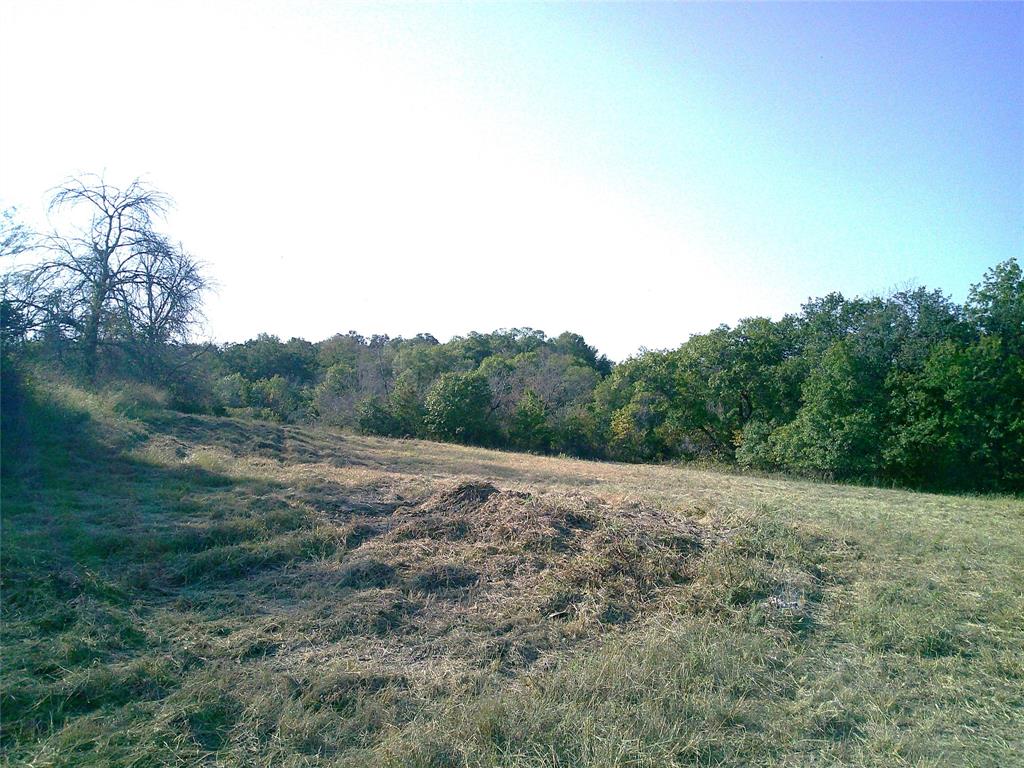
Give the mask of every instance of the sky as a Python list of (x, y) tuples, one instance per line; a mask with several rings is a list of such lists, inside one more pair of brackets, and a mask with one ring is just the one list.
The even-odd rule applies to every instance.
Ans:
[(942, 289), (959, 301), (996, 262), (1024, 255), (1024, 3), (612, 4), (347, 4), (336, 2), (64, 2), (5, 0), (0, 5), (0, 203), (42, 229), (47, 191), (70, 175), (94, 172), (117, 184), (139, 176), (176, 199), (164, 228), (204, 262), (217, 290), (206, 299), (206, 338), (238, 342), (262, 332), (318, 340), (339, 332), (453, 335), (513, 326), (576, 332), (619, 361), (641, 348), (672, 348), (694, 333), (756, 314), (777, 317), (826, 292), (875, 296), (910, 284)]

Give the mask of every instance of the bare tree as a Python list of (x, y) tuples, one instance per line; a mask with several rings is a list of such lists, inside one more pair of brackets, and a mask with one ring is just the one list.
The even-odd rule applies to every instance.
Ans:
[(186, 340), (192, 327), (200, 316), (202, 295), (208, 284), (201, 274), (199, 263), (179, 245), (155, 237), (146, 249), (138, 255), (136, 264), (114, 285), (113, 296), (118, 315), (117, 323), (118, 337), (124, 339), (131, 354), (151, 372), (158, 367), (160, 353), (167, 344)]
[(169, 197), (137, 179), (123, 189), (109, 184), (101, 177), (89, 176), (69, 180), (54, 191), (49, 206), (51, 213), (65, 214), (74, 222), (65, 233), (54, 231), (39, 243), (47, 256), (10, 277), (8, 290), (30, 333), (41, 327), (58, 327), (74, 338), (81, 351), (84, 371), (91, 378), (96, 375), (99, 345), (104, 341), (122, 343), (131, 353), (144, 356), (149, 363), (159, 345), (186, 339), (190, 325), (196, 318), (206, 283), (194, 258), (154, 230), (154, 221), (164, 215), (172, 202)]
[(17, 211), (13, 206), (0, 211), (0, 258), (16, 256), (31, 249), (33, 237), (31, 231), (23, 222), (18, 220)]

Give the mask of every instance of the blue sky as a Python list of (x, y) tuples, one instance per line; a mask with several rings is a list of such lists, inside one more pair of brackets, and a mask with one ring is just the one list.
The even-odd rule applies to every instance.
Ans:
[(220, 287), (208, 303), (208, 333), (217, 340), (242, 339), (262, 331), (317, 339), (338, 331), (453, 334), (516, 325), (578, 332), (619, 360), (640, 347), (673, 347), (693, 333), (752, 314), (779, 315), (822, 293), (876, 294), (910, 282), (943, 288), (959, 300), (987, 268), (1024, 250), (1024, 3), (345, 5), (333, 3), (60, 3), (6, 2), (0, 27), (0, 84), (7, 114), (0, 127), (0, 198), (34, 217), (46, 189), (71, 172), (102, 170), (113, 180), (142, 174), (178, 200), (170, 226), (209, 266)]

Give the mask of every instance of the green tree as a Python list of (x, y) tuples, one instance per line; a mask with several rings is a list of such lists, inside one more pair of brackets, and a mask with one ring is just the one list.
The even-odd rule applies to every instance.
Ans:
[(671, 354), (647, 351), (618, 365), (596, 386), (593, 397), (594, 433), (596, 442), (602, 446), (608, 457), (628, 461), (642, 461), (661, 456), (675, 455), (680, 447), (672, 437), (677, 433), (663, 428), (676, 398), (674, 360)]
[(366, 397), (359, 403), (356, 409), (356, 425), (360, 432), (364, 434), (386, 436), (399, 436), (401, 430), (400, 425), (391, 410), (388, 401), (382, 396)]
[(606, 455), (606, 450), (599, 427), (599, 422), (595, 415), (592, 404), (579, 402), (566, 407), (553, 427), (552, 452), (593, 459), (602, 458)]
[(280, 375), (275, 375), (268, 379), (262, 379), (255, 381), (250, 385), (249, 400), (251, 406), (258, 409), (280, 421), (293, 421), (304, 416), (304, 405), (302, 395), (294, 385)]
[(548, 422), (547, 409), (543, 400), (531, 390), (527, 390), (520, 399), (511, 420), (509, 431), (509, 436), (512, 446), (522, 450), (537, 452), (546, 452), (550, 450), (553, 437), (553, 432)]
[(741, 443), (744, 427), (752, 420), (779, 423), (792, 419), (798, 406), (802, 371), (792, 363), (798, 350), (797, 330), (791, 317), (777, 323), (765, 318), (744, 319), (734, 330), (723, 326), (709, 333), (694, 336), (671, 355), (675, 379), (671, 418), (678, 433), (688, 436), (690, 444), (701, 445), (724, 458), (732, 458), (736, 446)]
[(222, 408), (242, 408), (249, 404), (250, 383), (239, 372), (218, 378), (213, 385), (213, 392), (216, 404)]
[(672, 433), (666, 426), (666, 419), (669, 409), (669, 401), (663, 394), (640, 386), (635, 391), (629, 402), (614, 412), (610, 422), (608, 449), (609, 457), (626, 461), (649, 461), (664, 458), (671, 453), (670, 440), (666, 440)]
[(347, 424), (353, 400), (358, 399), (358, 376), (352, 365), (342, 361), (329, 366), (323, 373), (323, 378), (313, 391), (313, 403), (318, 417), (326, 423), (337, 425)]
[(407, 371), (398, 376), (392, 389), (388, 401), (388, 406), (397, 429), (397, 436), (406, 437), (418, 437), (425, 435), (425, 425), (426, 411), (422, 400), (419, 394), (416, 377), (413, 373)]
[(34, 235), (25, 223), (19, 218), (16, 208), (11, 207), (0, 210), (0, 259), (7, 257), (14, 257), (32, 249), (34, 242)]
[(551, 346), (556, 352), (570, 356), (583, 365), (593, 369), (603, 377), (609, 375), (613, 366), (606, 356), (598, 354), (597, 349), (587, 344), (583, 336), (567, 331), (550, 341)]
[(227, 345), (221, 353), (224, 364), (232, 371), (237, 371), (250, 380), (269, 379), (275, 376), (279, 376), (297, 385), (310, 385), (315, 381), (318, 364), (317, 348), (309, 342), (298, 338), (293, 338), (283, 344), (278, 337), (270, 334), (260, 334), (255, 338), (240, 344)]
[(460, 442), (486, 444), (491, 442), (494, 436), (494, 427), (491, 417), (491, 393), (486, 377), (478, 373), (447, 372), (441, 375), (428, 392), (425, 403), (425, 424), (430, 434), (440, 439)]
[(965, 310), (968, 320), (974, 324), (982, 334), (1000, 339), (1002, 352), (1006, 356), (1024, 356), (1024, 272), (1014, 258), (1001, 263), (987, 271), (982, 282), (972, 287), (965, 306)]
[(856, 346), (849, 338), (832, 344), (803, 386), (803, 404), (794, 420), (773, 433), (771, 440), (778, 463), (785, 468), (832, 477), (869, 479), (877, 476), (882, 463), (880, 437), (884, 419), (886, 396), (882, 383), (885, 374), (872, 369), (869, 361), (856, 354)]
[(949, 340), (935, 348), (919, 374), (913, 377), (892, 407), (903, 425), (891, 435), (886, 446), (886, 458), (893, 476), (907, 484), (934, 488), (1004, 490), (1018, 491), (1024, 488), (1024, 357), (1005, 354), (1002, 337), (984, 336), (976, 342), (964, 345)]

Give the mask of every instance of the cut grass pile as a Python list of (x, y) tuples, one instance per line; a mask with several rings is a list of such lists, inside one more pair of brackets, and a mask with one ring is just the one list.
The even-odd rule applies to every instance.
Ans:
[(6, 765), (104, 765), (343, 766), (1024, 765), (1024, 505), (1017, 499), (940, 496), (718, 474), (682, 468), (599, 464), (426, 443), (351, 437), (321, 430), (165, 412), (155, 396), (88, 395), (67, 386), (53, 386), (5, 426), (2, 559), (2, 684), (0, 747)]

